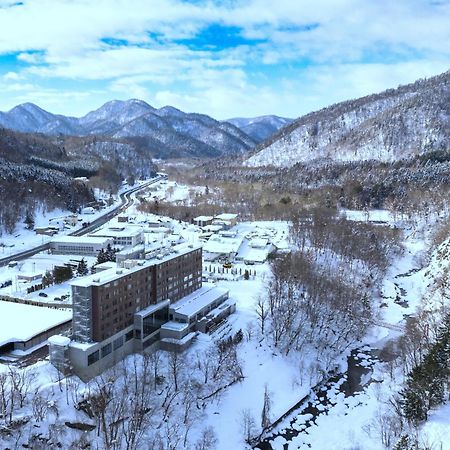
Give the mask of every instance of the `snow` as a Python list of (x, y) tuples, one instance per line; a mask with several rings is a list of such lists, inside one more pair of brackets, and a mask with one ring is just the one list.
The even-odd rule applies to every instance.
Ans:
[(34, 306), (4, 301), (0, 301), (0, 346), (10, 342), (15, 342), (26, 341), (40, 333), (65, 322), (72, 319), (72, 315), (71, 310), (61, 310)]
[[(402, 378), (389, 379), (383, 363), (371, 361), (365, 352), (382, 347), (386, 341), (400, 334), (405, 315), (414, 313), (420, 305), (421, 296), (425, 299), (427, 307), (438, 307), (440, 297), (428, 291), (434, 279), (447, 270), (450, 262), (441, 256), (447, 254), (442, 250), (449, 241), (427, 260), (421, 256), (428, 246), (427, 235), (421, 227), (413, 227), (393, 216), (387, 211), (371, 211), (365, 212), (345, 211), (346, 217), (355, 220), (385, 222), (389, 225), (402, 227), (405, 233), (404, 253), (393, 262), (381, 284), (379, 296), (373, 299), (385, 304), (380, 310), (380, 317), (369, 331), (357, 354), (361, 366), (372, 371), (362, 376), (362, 382), (368, 386), (349, 398), (337, 390), (343, 379), (325, 391), (334, 406), (328, 406), (315, 402), (317, 409), (323, 411), (311, 425), (312, 415), (299, 413), (293, 425), (293, 429), (304, 430), (289, 444), (289, 448), (320, 450), (362, 448), (366, 450), (383, 450), (375, 425), (377, 416), (392, 392), (399, 388)], [(241, 412), (247, 408), (259, 426), (265, 387), (270, 392), (272, 401), (271, 420), (280, 417), (306, 395), (317, 381), (310, 373), (310, 368), (320, 360), (320, 355), (311, 351), (304, 353), (300, 358), (295, 355), (284, 356), (259, 337), (255, 315), (255, 304), (260, 296), (266, 295), (266, 280), (269, 275), (268, 263), (258, 264), (256, 272), (247, 281), (237, 276), (232, 280), (219, 280), (217, 289), (230, 292), (230, 296), (236, 303), (236, 312), (227, 319), (227, 323), (211, 335), (198, 334), (187, 354), (205, 351), (211, 343), (242, 330), (245, 338), (238, 348), (238, 357), (243, 366), (244, 379), (225, 389), (218, 400), (208, 404), (200, 422), (192, 431), (193, 439), (203, 425), (212, 425), (219, 439), (218, 450), (243, 449)], [(252, 241), (258, 245), (264, 242), (288, 249), (288, 222), (247, 222), (238, 224), (233, 230), (243, 244), (240, 252), (262, 250), (250, 247)], [(450, 448), (446, 438), (449, 434), (449, 404), (431, 413), (429, 421), (422, 430), (437, 446), (442, 440), (444, 449)], [(163, 233), (154, 240), (146, 232), (146, 240), (158, 245), (170, 245), (170, 241), (181, 236), (188, 242), (197, 242), (202, 231), (197, 227), (164, 218), (174, 232), (170, 237)], [(158, 216), (139, 214), (133, 205), (129, 211), (131, 220), (139, 224)], [(39, 269), (50, 265), (50, 258), (40, 266), (37, 257), (25, 262), (23, 269), (29, 270), (34, 260)], [(5, 278), (17, 275), (19, 268), (3, 268), (1, 272)], [(281, 436), (272, 441), (273, 448), (282, 449), (287, 440)], [(191, 189), (174, 186), (174, 191), (187, 196), (184, 201), (188, 202)], [(213, 235), (212, 242), (218, 239), (228, 241), (234, 238)], [(346, 354), (337, 362), (341, 367), (345, 365)], [(284, 421), (277, 429), (288, 426), (288, 421)], [(233, 269), (246, 268), (234, 263)], [(190, 340), (195, 335), (188, 335), (185, 339)], [(206, 264), (218, 268), (223, 265)], [(166, 327), (176, 326), (172, 321)], [(48, 254), (39, 257), (51, 258)]]
[(90, 236), (84, 236), (80, 237), (76, 236), (61, 236), (50, 239), (53, 244), (54, 243), (62, 244), (66, 243), (70, 244), (74, 243), (93, 244), (104, 245), (108, 242), (108, 238), (104, 237)]
[(203, 283), (202, 287), (171, 305), (170, 309), (178, 314), (187, 316), (188, 317), (192, 317), (203, 309), (222, 296), (228, 294), (227, 290), (210, 283)]
[(228, 255), (237, 253), (243, 241), (243, 237), (232, 238), (226, 237), (221, 237), (217, 235), (213, 235), (205, 244), (203, 248), (205, 252), (213, 253), (217, 254)]
[(431, 412), (428, 420), (422, 429), (423, 433), (430, 445), (441, 450), (450, 450), (450, 401), (447, 404), (438, 409)]
[(189, 324), (187, 323), (182, 323), (173, 321), (169, 321), (161, 326), (161, 329), (169, 330), (174, 331), (183, 331), (189, 328)]
[(70, 344), (71, 340), (70, 338), (60, 335), (55, 335), (48, 338), (48, 343), (51, 344), (61, 346), (67, 346)]

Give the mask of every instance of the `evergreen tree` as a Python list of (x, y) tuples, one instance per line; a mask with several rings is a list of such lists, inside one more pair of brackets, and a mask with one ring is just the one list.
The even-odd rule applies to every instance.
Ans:
[(29, 230), (33, 230), (35, 225), (34, 214), (29, 210), (27, 210), (26, 215), (24, 221), (25, 224), (27, 229)]
[(51, 272), (48, 270), (47, 270), (42, 278), (42, 284), (44, 288), (54, 284), (54, 278), (52, 272)]
[(71, 266), (55, 266), (53, 270), (53, 273), (54, 283), (59, 284), (67, 280), (71, 279), (73, 275)]
[(397, 443), (394, 447), (393, 450), (415, 450), (415, 445), (407, 435), (402, 435), (398, 442)]
[(106, 262), (107, 260), (106, 254), (104, 250), (102, 248), (98, 253), (97, 257), (97, 261), (96, 264), (100, 264)]
[(428, 409), (427, 388), (426, 383), (423, 376), (422, 367), (419, 366), (414, 368), (408, 376), (405, 389), (400, 394), (402, 398), (401, 401), (403, 413), (408, 422), (418, 425), (422, 422), (427, 420), (429, 407)]
[(108, 244), (107, 247), (105, 254), (106, 261), (113, 261), (113, 263), (116, 259), (116, 254), (117, 250), (112, 248), (110, 244)]
[(83, 276), (88, 274), (88, 269), (87, 264), (84, 258), (82, 258), (77, 267), (77, 274)]

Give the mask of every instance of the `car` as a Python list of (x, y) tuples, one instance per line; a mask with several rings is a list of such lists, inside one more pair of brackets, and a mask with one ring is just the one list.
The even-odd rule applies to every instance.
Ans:
[(223, 268), (230, 269), (232, 268), (232, 264), (229, 262), (227, 262), (223, 264)]
[(41, 297), (49, 297), (47, 296), (49, 295), (44, 292), (40, 292), (38, 295)]

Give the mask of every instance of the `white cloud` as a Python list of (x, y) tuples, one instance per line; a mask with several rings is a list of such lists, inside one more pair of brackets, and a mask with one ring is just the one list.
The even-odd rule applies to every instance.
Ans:
[(8, 72), (2, 76), (2, 79), (6, 81), (15, 81), (21, 79), (21, 76), (16, 72), (10, 72), (12, 71)]
[[(450, 26), (450, 7), (448, 3), (432, 4), (418, 0), (317, 0), (313, 2), (302, 0), (241, 0), (218, 3), (209, 1), (190, 3), (174, 0), (119, 0), (112, 2), (108, 0), (24, 0), (22, 5), (12, 7), (8, 1), (0, 2), (0, 53), (19, 52), (17, 57), (24, 69), (15, 69), (3, 75), (3, 81), (10, 83), (9, 91), (24, 92), (15, 99), (38, 100), (63, 111), (68, 110), (67, 98), (71, 99), (74, 113), (81, 110), (80, 105), (109, 100), (105, 96), (138, 97), (161, 105), (167, 103), (192, 111), (207, 112), (220, 118), (239, 115), (255, 115), (273, 113), (290, 116), (296, 116), (333, 102), (363, 95), (444, 71), (450, 66)], [(245, 38), (262, 40), (252, 45), (242, 45), (219, 51), (208, 49), (197, 50), (174, 40), (194, 37), (203, 29), (213, 23), (237, 27)], [(56, 95), (56, 90), (42, 89), (39, 84), (48, 85), (48, 80), (66, 80), (69, 86), (66, 97)], [(103, 88), (103, 92), (78, 93), (76, 82), (88, 80)], [(117, 45), (109, 39), (128, 41), (128, 46)]]

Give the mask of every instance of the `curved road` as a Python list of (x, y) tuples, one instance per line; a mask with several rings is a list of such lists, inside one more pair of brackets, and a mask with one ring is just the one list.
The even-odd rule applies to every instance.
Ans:
[[(103, 215), (94, 220), (86, 227), (80, 229), (68, 234), (70, 236), (82, 236), (95, 230), (129, 207), (132, 203), (131, 194), (139, 191), (163, 179), (163, 176), (158, 176), (145, 183), (120, 194), (121, 204)], [(48, 250), (50, 247), (50, 243), (46, 243), (25, 251), (19, 252), (4, 258), (0, 258), (0, 268), (12, 261), (25, 259), (40, 252)]]

